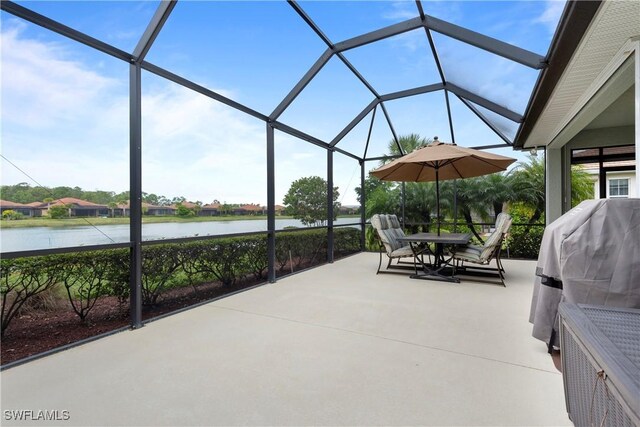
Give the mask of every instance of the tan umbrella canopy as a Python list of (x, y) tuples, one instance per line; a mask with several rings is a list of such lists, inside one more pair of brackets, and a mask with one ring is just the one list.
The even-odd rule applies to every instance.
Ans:
[(443, 143), (436, 136), (432, 142), (369, 173), (382, 180), (412, 182), (436, 182), (436, 203), (438, 223), (438, 234), (440, 233), (439, 190), (439, 181), (480, 176), (506, 170), (516, 159), (470, 148), (460, 147), (455, 144)]

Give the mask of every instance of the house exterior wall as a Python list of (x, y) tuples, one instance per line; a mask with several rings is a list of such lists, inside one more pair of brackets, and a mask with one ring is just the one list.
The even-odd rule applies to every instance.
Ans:
[[(629, 197), (638, 197), (638, 190), (636, 180), (636, 173), (633, 171), (612, 171), (607, 173), (607, 191), (606, 198), (610, 198), (610, 186), (609, 181), (613, 179), (624, 179), (628, 180), (629, 192), (628, 191)], [(596, 199), (600, 198), (599, 183), (599, 178), (596, 170), (595, 172), (594, 193)], [(588, 171), (590, 173), (592, 172)]]
[[(167, 208), (148, 208), (146, 214), (146, 215), (155, 216), (164, 216), (175, 215), (176, 212), (175, 209)], [(127, 211), (127, 214), (129, 214), (129, 211)]]
[(28, 217), (37, 216), (35, 215), (34, 214), (34, 209), (30, 208), (22, 207), (10, 207), (0, 206), (0, 214), (5, 211), (10, 210), (21, 214), (24, 216)]
[(110, 209), (106, 208), (91, 208), (71, 207), (71, 216), (78, 217), (87, 217), (108, 216), (110, 213)]
[[(565, 147), (567, 154), (565, 164), (565, 169), (570, 170), (570, 154), (572, 149), (581, 149), (628, 145), (636, 145), (635, 126), (621, 126), (608, 128), (590, 129), (584, 130), (580, 132), (573, 138), (569, 142)], [(609, 171), (607, 174), (607, 180), (616, 179), (629, 179), (629, 197), (640, 197), (640, 189), (638, 183), (638, 174), (634, 171)], [(587, 170), (588, 173), (595, 174), (595, 198), (600, 198), (598, 170)], [(638, 150), (636, 147), (636, 171), (638, 167)], [(607, 194), (609, 191), (609, 183), (607, 183)], [(570, 195), (570, 182), (568, 191)]]

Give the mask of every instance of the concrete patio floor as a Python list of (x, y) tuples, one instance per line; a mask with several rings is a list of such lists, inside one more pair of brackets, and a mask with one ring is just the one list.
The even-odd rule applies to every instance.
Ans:
[(402, 275), (375, 275), (378, 255), (363, 253), (151, 323), (137, 331), (124, 332), (4, 371), (1, 375), (3, 425), (16, 425), (7, 419), (7, 410), (68, 410), (70, 420), (54, 422), (32, 421), (32, 425), (515, 425), (571, 425), (565, 410), (561, 374), (555, 369), (543, 343), (532, 338), (528, 316), (535, 266), (535, 262), (506, 260), (507, 287), (464, 280), (461, 284), (414, 280)]

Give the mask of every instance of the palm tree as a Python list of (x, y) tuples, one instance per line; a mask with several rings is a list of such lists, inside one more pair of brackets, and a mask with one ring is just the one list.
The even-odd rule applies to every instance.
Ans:
[(513, 191), (510, 201), (517, 202), (523, 202), (533, 209), (533, 214), (529, 220), (529, 224), (536, 223), (541, 217), (545, 210), (545, 174), (544, 157), (541, 159), (533, 156), (529, 156), (529, 162), (520, 162), (508, 175), (508, 180)]
[(582, 165), (573, 165), (571, 172), (571, 198), (572, 202), (571, 206), (572, 208), (579, 204), (582, 200), (593, 199), (595, 195), (593, 182), (590, 175), (584, 171)]
[[(436, 203), (435, 188), (434, 183), (420, 182), (410, 182), (405, 184), (405, 217), (407, 222), (420, 224), (427, 222), (431, 224), (431, 217), (435, 210)], [(418, 231), (417, 227), (412, 231)]]
[(375, 214), (394, 212), (399, 212), (401, 204), (401, 194), (398, 186), (393, 186), (392, 183), (381, 181), (383, 184), (366, 193), (365, 212), (367, 217), (370, 217)]
[(493, 209), (494, 221), (501, 212), (502, 212), (504, 203), (512, 199), (514, 191), (509, 180), (505, 174), (499, 173), (493, 173), (495, 174), (486, 175), (480, 178), (479, 180), (481, 184), (480, 193), (480, 197)]
[[(509, 201), (519, 202), (523, 202), (534, 210), (534, 211), (529, 221), (530, 225), (539, 221), (545, 211), (545, 168), (544, 155), (539, 158), (530, 156), (528, 162), (520, 162), (517, 167), (512, 170), (508, 176), (507, 183), (512, 187), (512, 192), (509, 196)], [(579, 166), (572, 166), (571, 183), (571, 193), (572, 207), (576, 205), (582, 200), (594, 198), (593, 182), (590, 176)]]
[[(417, 223), (431, 222), (431, 214), (435, 206), (435, 188), (432, 183), (407, 183), (404, 185), (405, 197), (405, 208), (404, 212), (406, 221)], [(392, 160), (392, 158), (404, 154), (410, 153), (430, 142), (430, 140), (417, 134), (408, 134), (410, 135), (400, 136), (397, 141), (394, 139), (389, 142), (388, 147), (389, 156), (381, 161), (381, 165)], [(399, 202), (396, 212), (400, 210), (400, 204)], [(397, 183), (394, 188), (398, 189), (400, 187)], [(398, 202), (401, 193), (397, 193)]]
[(488, 217), (488, 205), (486, 198), (486, 185), (484, 181), (481, 177), (463, 179), (457, 181), (457, 196), (458, 210), (462, 215), (467, 225), (476, 238), (481, 242), (484, 242), (476, 229), (473, 223), (472, 213), (475, 213), (484, 218)]
[[(421, 137), (417, 134), (408, 134), (410, 135), (400, 136), (398, 139), (397, 144), (395, 139), (392, 139), (388, 144), (388, 148), (389, 156), (381, 162), (381, 165), (390, 161), (392, 156), (394, 157), (402, 154), (406, 154), (410, 153), (419, 148), (431, 142), (431, 140), (423, 137)], [(403, 153), (401, 153), (399, 147), (402, 147)]]

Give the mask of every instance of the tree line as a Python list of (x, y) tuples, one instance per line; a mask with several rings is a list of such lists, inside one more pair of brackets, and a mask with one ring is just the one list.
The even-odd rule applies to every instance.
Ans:
[[(48, 199), (53, 200), (69, 197), (85, 200), (93, 203), (107, 205), (110, 203), (126, 203), (130, 198), (129, 191), (119, 192), (98, 190), (92, 191), (85, 191), (79, 187), (57, 186), (59, 187), (32, 186), (25, 182), (12, 185), (1, 185), (0, 190), (2, 199), (23, 204), (35, 202), (43, 202)], [(142, 198), (143, 202), (158, 206), (167, 206), (188, 201), (184, 196), (178, 196), (170, 198), (152, 193), (142, 192)]]

